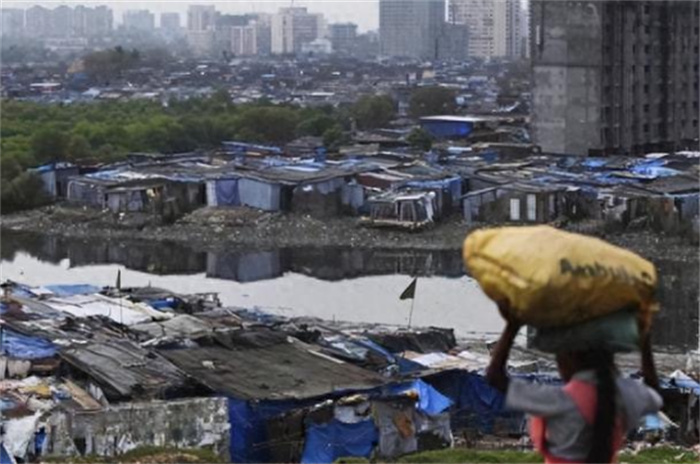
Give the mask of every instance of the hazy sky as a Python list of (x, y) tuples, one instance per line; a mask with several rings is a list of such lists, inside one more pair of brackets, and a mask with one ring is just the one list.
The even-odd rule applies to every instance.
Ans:
[[(182, 14), (186, 12), (188, 5), (197, 4), (215, 5), (217, 10), (227, 13), (261, 12), (272, 13), (277, 11), (281, 7), (286, 7), (291, 5), (308, 7), (310, 11), (324, 14), (328, 22), (343, 22), (347, 21), (357, 23), (362, 31), (378, 28), (378, 0), (296, 0), (292, 1), (268, 0), (239, 0), (217, 1), (188, 0), (148, 1), (116, 0), (109, 1), (83, 0), (65, 1), (41, 0), (2, 0), (2, 7), (9, 7), (28, 8), (36, 4), (51, 8), (62, 4), (73, 5), (109, 5), (114, 11), (115, 23), (120, 24), (123, 11), (134, 9), (148, 9), (155, 13), (175, 11)], [(181, 23), (184, 24), (185, 17), (181, 16)]]

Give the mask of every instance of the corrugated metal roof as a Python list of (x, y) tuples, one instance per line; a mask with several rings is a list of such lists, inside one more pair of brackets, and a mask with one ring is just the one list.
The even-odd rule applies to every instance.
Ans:
[[(292, 339), (269, 341), (262, 346), (234, 350), (220, 347), (208, 347), (178, 350), (162, 350), (161, 354), (190, 375), (216, 392), (233, 396), (243, 399), (296, 399), (316, 397), (336, 391), (349, 390), (368, 389), (385, 384), (387, 380), (375, 373), (321, 354), (309, 345)], [(241, 348), (241, 344), (239, 340), (236, 345)]]
[(180, 370), (157, 354), (147, 350), (128, 340), (122, 339), (108, 339), (100, 342), (90, 343), (84, 346), (76, 346), (65, 349), (59, 353), (60, 357), (72, 365), (86, 373), (101, 385), (114, 392), (120, 397), (128, 398), (141, 397), (164, 397), (169, 392), (186, 387), (187, 381), (186, 377)]

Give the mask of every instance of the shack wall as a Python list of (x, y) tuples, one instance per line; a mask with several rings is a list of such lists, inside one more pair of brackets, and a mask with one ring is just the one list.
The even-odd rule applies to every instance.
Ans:
[(341, 188), (345, 185), (345, 181), (341, 178), (336, 178), (321, 182), (306, 184), (301, 184), (294, 189), (291, 204), (292, 211), (310, 215), (319, 218), (340, 216), (341, 212), (341, 205), (342, 193)]
[(248, 206), (266, 211), (280, 211), (281, 186), (277, 184), (273, 184), (260, 181), (253, 179), (241, 178), (238, 183), (240, 202), (243, 205)]
[(136, 448), (148, 446), (182, 448), (192, 448), (211, 447), (215, 453), (224, 458), (228, 458), (229, 438), (229, 427), (227, 402), (226, 398), (195, 398), (191, 399), (164, 402), (128, 403), (110, 406), (98, 411), (57, 411), (50, 419), (47, 453), (57, 455), (94, 455), (111, 457), (119, 455)]

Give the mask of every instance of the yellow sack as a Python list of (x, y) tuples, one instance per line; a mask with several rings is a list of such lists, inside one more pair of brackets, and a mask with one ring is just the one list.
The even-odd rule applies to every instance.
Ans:
[(494, 301), (507, 303), (513, 315), (524, 323), (541, 328), (572, 325), (614, 312), (623, 308), (634, 306), (639, 308), (640, 330), (647, 331), (650, 325), (652, 311), (659, 310), (655, 298), (657, 279), (654, 265), (635, 254), (595, 238), (562, 231), (548, 226), (510, 227), (477, 230), (470, 234), (464, 242), (463, 257), (466, 266), (488, 296)]

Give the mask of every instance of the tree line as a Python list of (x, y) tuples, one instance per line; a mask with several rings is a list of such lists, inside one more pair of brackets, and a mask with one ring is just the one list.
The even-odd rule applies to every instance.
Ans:
[[(302, 108), (294, 105), (276, 105), (263, 101), (235, 106), (226, 90), (219, 90), (209, 97), (164, 103), (157, 101), (132, 101), (58, 105), (49, 105), (18, 101), (3, 101), (0, 122), (1, 203), (3, 213), (36, 206), (46, 200), (40, 196), (36, 177), (26, 173), (28, 168), (55, 161), (67, 161), (99, 164), (121, 160), (130, 152), (182, 153), (199, 149), (217, 148), (224, 140), (237, 140), (256, 143), (283, 145), (300, 136), (322, 137), (324, 145), (332, 150), (349, 141), (350, 129), (368, 130), (387, 126), (397, 116), (397, 103), (388, 95), (369, 95), (361, 97), (352, 105), (337, 107)], [(449, 106), (454, 96), (441, 90), (431, 91), (420, 89), (411, 100), (411, 114), (415, 116), (453, 111)], [(416, 146), (426, 146), (425, 139), (417, 141)]]

